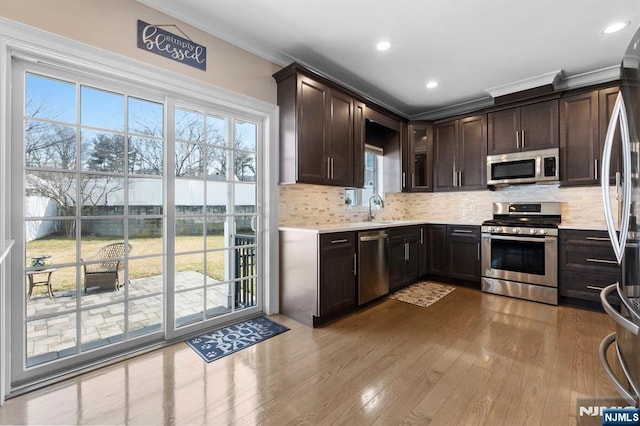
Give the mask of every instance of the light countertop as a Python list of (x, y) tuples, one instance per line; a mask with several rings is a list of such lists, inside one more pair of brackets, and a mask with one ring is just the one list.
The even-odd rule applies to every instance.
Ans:
[[(309, 226), (283, 226), (279, 227), (279, 231), (294, 231), (298, 232), (325, 233), (356, 231), (387, 228), (405, 226), (427, 224), (440, 224), (443, 222), (437, 222), (425, 220), (404, 220), (382, 221), (368, 221), (345, 223), (326, 224)], [(466, 224), (461, 223), (457, 223), (454, 225), (466, 225), (479, 226), (479, 224), (474, 224), (470, 223)]]

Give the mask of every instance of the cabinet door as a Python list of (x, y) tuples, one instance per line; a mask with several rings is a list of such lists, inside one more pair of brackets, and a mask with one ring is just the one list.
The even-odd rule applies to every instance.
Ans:
[(329, 89), (325, 86), (305, 76), (300, 76), (298, 84), (298, 102), (297, 107), (298, 127), (297, 156), (297, 182), (306, 183), (325, 183), (328, 177), (327, 171), (329, 166), (325, 150), (327, 121), (326, 115)]
[(447, 271), (447, 275), (452, 278), (456, 278), (470, 281), (479, 282), (481, 277), (480, 270), (480, 235), (478, 227), (472, 226), (468, 226), (448, 225), (447, 252), (447, 260), (448, 266)]
[(395, 238), (391, 237), (389, 241), (389, 285), (390, 291), (394, 291), (402, 287), (405, 281), (405, 257), (406, 253), (405, 242), (405, 238)]
[(569, 96), (560, 100), (560, 159), (561, 163), (560, 176), (562, 185), (591, 185), (598, 184), (599, 162), (600, 157), (598, 127), (598, 92), (594, 91), (577, 95)]
[(365, 104), (360, 102), (354, 101), (354, 126), (353, 149), (353, 187), (358, 188), (364, 188), (364, 163), (365, 141), (365, 137), (366, 133), (365, 128)]
[(552, 100), (523, 106), (520, 109), (520, 150), (527, 151), (558, 147), (559, 143), (558, 108), (558, 100)]
[(434, 191), (452, 191), (457, 189), (457, 171), (456, 166), (458, 131), (458, 121), (452, 121), (440, 124), (435, 127), (435, 152), (434, 165), (435, 169), (434, 174)]
[(487, 118), (488, 122), (488, 146), (487, 150), (489, 155), (508, 153), (517, 151), (519, 146), (518, 133), (520, 129), (519, 111), (518, 107), (490, 113)]
[[(602, 153), (608, 127), (613, 109), (619, 91), (618, 87), (614, 87), (600, 90), (598, 94), (599, 98), (599, 108), (598, 112), (599, 132), (600, 150), (598, 154), (598, 158), (602, 159)], [(619, 126), (616, 126), (614, 137), (614, 143), (611, 155), (610, 172), (610, 181), (615, 183), (615, 178), (616, 172), (622, 172), (621, 157), (621, 139)]]
[(414, 192), (428, 192), (433, 190), (433, 126), (426, 124), (410, 124), (408, 132), (408, 157), (410, 174), (409, 179), (409, 191)]
[(354, 265), (356, 238), (355, 233), (348, 232), (346, 233), (324, 234), (320, 236), (320, 260), (319, 305), (320, 317), (341, 310), (347, 310), (356, 304), (356, 283)]
[(419, 238), (412, 237), (407, 239), (405, 243), (407, 248), (407, 258), (405, 264), (405, 284), (414, 281), (418, 278), (419, 274), (419, 269), (420, 265), (419, 258), (420, 249), (419, 244)]
[(458, 157), (457, 161), (459, 172), (459, 179), (458, 186), (462, 189), (482, 189), (486, 188), (486, 173), (487, 127), (485, 114), (480, 116), (470, 117), (459, 120)]
[(446, 248), (447, 232), (446, 225), (442, 224), (429, 224), (426, 229), (427, 273), (433, 275), (446, 276), (447, 272), (447, 246)]
[(345, 94), (332, 89), (329, 93), (328, 126), (327, 131), (329, 136), (328, 138), (326, 152), (329, 163), (328, 169), (329, 183), (335, 185), (353, 187), (354, 126), (354, 117), (353, 98)]

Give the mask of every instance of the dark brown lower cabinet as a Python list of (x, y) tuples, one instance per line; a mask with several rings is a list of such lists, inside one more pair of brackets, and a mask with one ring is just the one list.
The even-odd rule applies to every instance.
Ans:
[(353, 309), (356, 302), (356, 276), (355, 271), (356, 235), (353, 231), (345, 233), (325, 234), (320, 235), (320, 280), (319, 291), (320, 295), (319, 306), (320, 317), (327, 317), (336, 312)]
[(447, 276), (447, 226), (444, 224), (430, 224), (426, 226), (426, 256), (427, 274), (438, 276)]
[(389, 288), (390, 292), (397, 290), (415, 281), (418, 277), (419, 272), (420, 234), (420, 226), (395, 227), (389, 229)]
[(280, 312), (287, 316), (308, 326), (317, 326), (335, 319), (353, 310), (356, 304), (356, 232), (342, 232), (322, 234), (303, 230), (280, 231)]
[(462, 225), (428, 224), (426, 228), (426, 252), (427, 274), (434, 277), (469, 282), (479, 286), (481, 276), (480, 259), (480, 227), (473, 225)]
[(447, 277), (475, 282), (479, 282), (481, 278), (480, 228), (479, 226), (465, 225), (447, 225)]
[[(620, 280), (621, 276), (621, 270), (618, 264), (606, 231), (592, 230), (574, 230), (560, 229), (559, 234), (558, 262), (559, 274), (559, 292), (561, 303), (577, 305), (601, 310), (600, 293), (603, 288)], [(620, 300), (613, 295), (609, 301), (615, 305), (620, 305)]]

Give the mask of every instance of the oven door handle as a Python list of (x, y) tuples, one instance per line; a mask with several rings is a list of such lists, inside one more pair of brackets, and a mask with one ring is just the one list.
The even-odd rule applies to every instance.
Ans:
[(609, 303), (607, 296), (611, 293), (617, 290), (617, 291), (622, 303), (626, 305), (628, 310), (633, 313), (633, 309), (629, 307), (627, 302), (619, 290), (619, 284), (617, 282), (606, 287), (601, 291), (600, 296), (601, 302), (604, 310), (620, 325), (636, 336), (640, 333), (640, 326), (626, 318)]
[(482, 234), (482, 238), (488, 239), (503, 240), (513, 241), (532, 242), (543, 242), (552, 241), (557, 239), (557, 237), (546, 236), (542, 237), (522, 237), (501, 235), (487, 234)]

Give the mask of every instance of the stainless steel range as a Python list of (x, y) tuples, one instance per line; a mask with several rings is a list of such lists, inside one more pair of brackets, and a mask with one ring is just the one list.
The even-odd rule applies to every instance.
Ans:
[(561, 220), (561, 202), (537, 202), (533, 203), (493, 203), (493, 219), (482, 223), (482, 253), (481, 257), (482, 279), (482, 291), (497, 294), (556, 305), (558, 304), (558, 277), (557, 264), (558, 242), (558, 226)]

